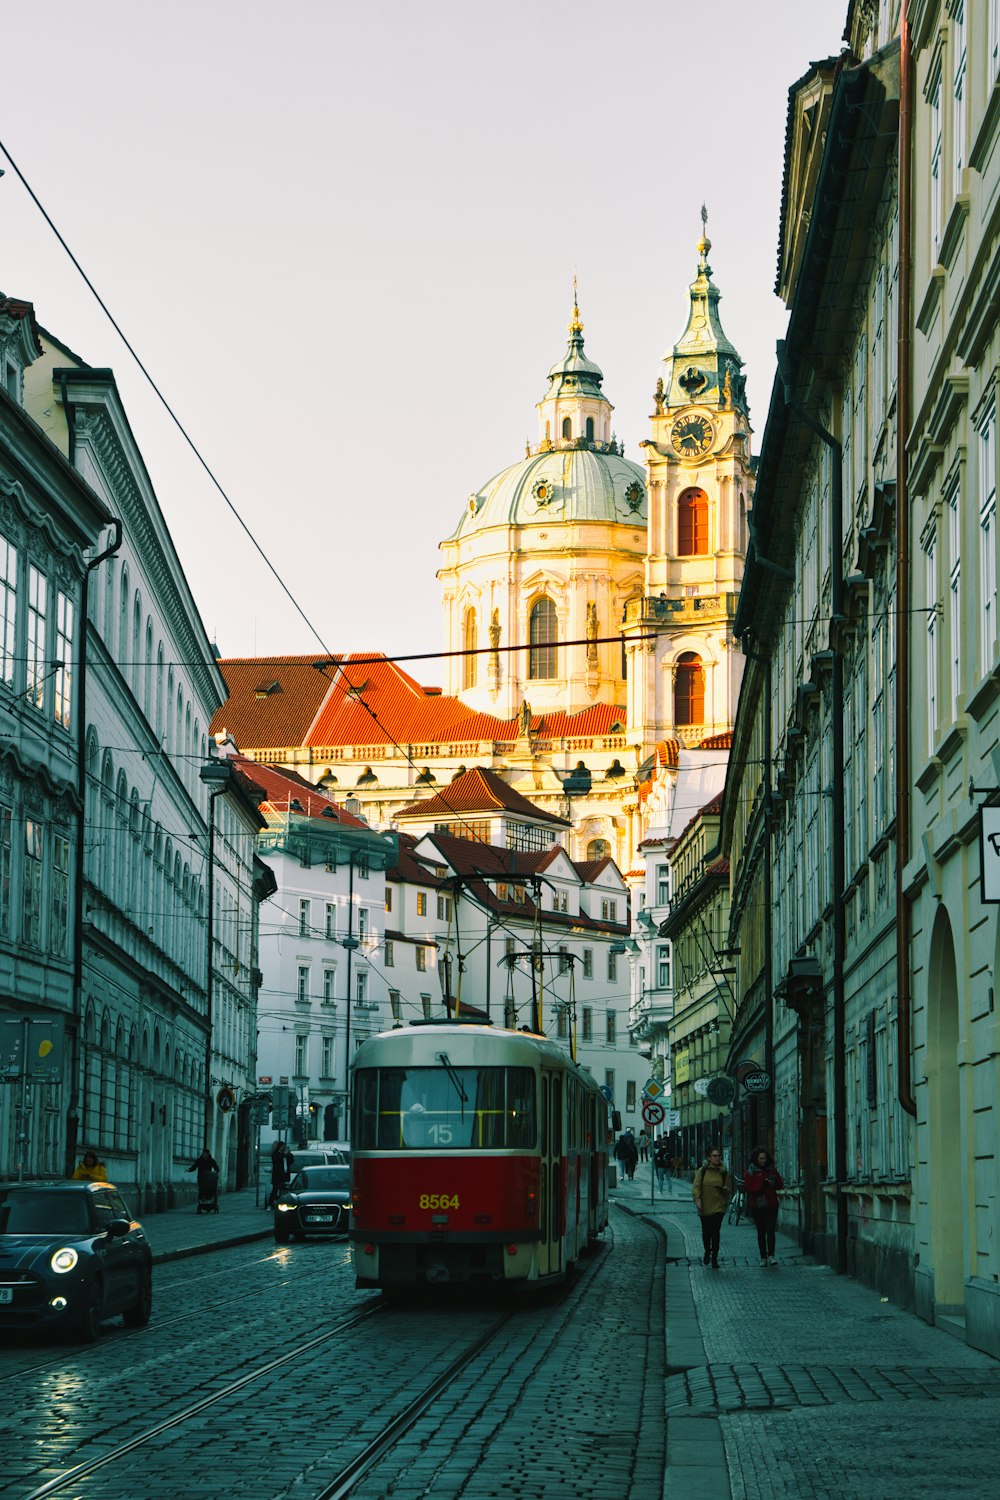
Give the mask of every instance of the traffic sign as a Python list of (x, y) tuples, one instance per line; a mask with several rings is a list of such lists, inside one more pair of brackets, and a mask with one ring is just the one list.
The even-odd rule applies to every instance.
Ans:
[(272, 1075), (258, 1075), (258, 1084), (263, 1085), (270, 1085), (272, 1082)]
[(664, 1093), (665, 1089), (663, 1082), (655, 1077), (651, 1077), (643, 1087), (642, 1093), (647, 1098), (651, 1100), (656, 1100)]
[(645, 1123), (654, 1126), (662, 1124), (666, 1114), (665, 1108), (657, 1102), (651, 1100), (644, 1103), (642, 1110), (642, 1116)]
[(613, 1091), (607, 1084), (600, 1087), (600, 1091), (609, 1104), (613, 1104)]
[(670, 1129), (675, 1129), (681, 1126), (681, 1112), (678, 1108), (668, 1111), (668, 1117), (667, 1122)]

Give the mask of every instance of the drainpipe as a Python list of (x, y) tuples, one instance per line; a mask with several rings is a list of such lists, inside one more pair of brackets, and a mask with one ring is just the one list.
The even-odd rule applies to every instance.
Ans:
[(904, 869), (910, 854), (910, 703), (909, 680), (910, 650), (910, 595), (908, 481), (907, 441), (910, 424), (910, 310), (912, 286), (910, 243), (911, 217), (911, 151), (913, 92), (907, 0), (903, 0), (900, 23), (899, 211), (899, 294), (897, 363), (896, 576), (897, 643), (895, 824), (896, 830), (896, 952), (897, 1024), (896, 1068), (897, 1098), (902, 1108), (914, 1118), (917, 1112), (912, 1086), (912, 1004), (909, 957), (910, 935), (910, 909), (904, 891)]
[[(76, 1159), (79, 1136), (81, 1100), (86, 1098), (85, 1087), (80, 1075), (81, 1064), (85, 1066), (83, 1035), (84, 1018), (83, 945), (86, 815), (86, 707), (87, 639), (89, 608), (89, 582), (92, 571), (120, 549), (123, 538), (122, 522), (115, 517), (110, 523), (112, 539), (106, 548), (86, 563), (81, 586), (77, 661), (77, 790), (78, 800), (74, 887), (73, 959), (75, 1025), (70, 1032), (70, 1094), (67, 1109), (66, 1150), (67, 1176), (71, 1175)], [(68, 417), (70, 433), (70, 454), (74, 449), (72, 411), (63, 385), (63, 401)]]
[(765, 782), (764, 795), (764, 829), (766, 841), (763, 872), (764, 924), (763, 946), (764, 1040), (764, 1069), (771, 1076), (772, 1086), (765, 1105), (768, 1115), (767, 1137), (770, 1148), (774, 1149), (774, 1077), (774, 980), (772, 942), (773, 938), (773, 896), (772, 841), (773, 813), (771, 780), (773, 751), (772, 718), (773, 693), (772, 684), (772, 658), (769, 650), (764, 659), (764, 700), (767, 706), (764, 717), (764, 740), (763, 751)]
[(832, 769), (831, 780), (832, 818), (833, 1016), (834, 1094), (834, 1129), (837, 1236), (837, 1270), (842, 1274), (847, 1272), (848, 1206), (843, 1190), (847, 1174), (846, 1067), (845, 1038), (846, 1003), (844, 972), (846, 945), (845, 874), (844, 724), (843, 719), (844, 674), (842, 653), (836, 641), (836, 631), (843, 618), (843, 538), (842, 445), (838, 439), (794, 400), (784, 340), (778, 343), (777, 355), (787, 408), (829, 448), (831, 461), (831, 621), (832, 674), (831, 689)]

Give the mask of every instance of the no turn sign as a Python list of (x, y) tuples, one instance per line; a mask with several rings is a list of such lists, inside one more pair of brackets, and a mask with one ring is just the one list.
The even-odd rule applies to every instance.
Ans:
[(645, 1123), (654, 1126), (662, 1124), (666, 1113), (665, 1108), (657, 1102), (648, 1099), (642, 1106), (642, 1116)]

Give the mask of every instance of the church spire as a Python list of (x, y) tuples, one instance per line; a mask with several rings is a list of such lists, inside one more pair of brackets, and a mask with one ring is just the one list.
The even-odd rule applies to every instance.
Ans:
[(712, 279), (712, 270), (707, 257), (713, 245), (707, 234), (708, 211), (703, 203), (701, 210), (702, 234), (697, 244), (698, 264), (695, 279), (690, 285), (688, 319), (684, 333), (664, 360), (663, 376), (664, 402), (668, 409), (693, 403), (726, 404), (730, 401), (745, 408), (745, 380), (740, 374), (742, 360), (723, 330), (718, 309), (721, 294)]
[(538, 404), (541, 447), (588, 446), (608, 447), (611, 441), (610, 416), (613, 409), (602, 389), (603, 371), (585, 355), (582, 322), (579, 306), (577, 278), (574, 272), (572, 316), (568, 326), (569, 338), (565, 354), (549, 371), (547, 392)]

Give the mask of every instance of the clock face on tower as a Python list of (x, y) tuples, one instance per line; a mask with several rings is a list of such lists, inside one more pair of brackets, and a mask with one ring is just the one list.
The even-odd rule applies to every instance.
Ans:
[(671, 431), (671, 443), (676, 453), (683, 458), (691, 458), (703, 456), (711, 448), (714, 438), (714, 431), (711, 423), (706, 417), (699, 415), (690, 415), (679, 418), (674, 424)]

